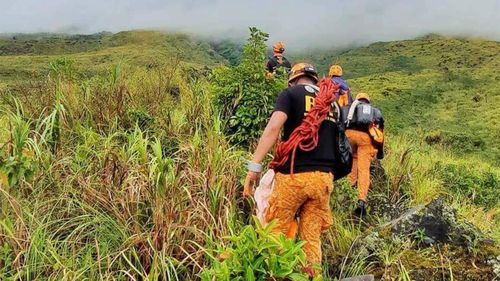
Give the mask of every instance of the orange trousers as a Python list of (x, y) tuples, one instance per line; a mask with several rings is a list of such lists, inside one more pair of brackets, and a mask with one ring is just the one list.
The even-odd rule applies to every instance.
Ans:
[(376, 155), (376, 150), (368, 133), (355, 130), (347, 130), (346, 134), (350, 142), (353, 154), (353, 160), (351, 173), (349, 174), (348, 179), (351, 185), (357, 185), (358, 191), (358, 199), (366, 202), (370, 183), (370, 167), (372, 158)]
[(333, 176), (331, 173), (319, 172), (304, 172), (295, 174), (293, 176), (279, 173), (275, 175), (275, 183), (273, 191), (269, 200), (269, 207), (265, 215), (265, 219), (269, 222), (275, 219), (278, 221), (273, 231), (285, 233), (290, 238), (295, 238), (297, 227), (296, 215), (299, 214), (298, 231), (300, 239), (306, 242), (303, 249), (306, 255), (306, 261), (309, 266), (317, 266), (321, 265), (321, 243), (320, 236), (332, 223), (332, 216), (329, 203), (330, 195), (333, 189)]

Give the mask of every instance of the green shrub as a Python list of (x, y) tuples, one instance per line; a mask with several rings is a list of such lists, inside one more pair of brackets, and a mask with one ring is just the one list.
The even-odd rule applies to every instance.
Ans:
[(469, 168), (463, 165), (453, 164), (447, 164), (445, 165), (441, 164), (437, 166), (441, 174), (445, 188), (453, 194), (457, 194), (471, 199), (476, 204), (489, 208), (493, 207), (497, 204), (500, 194), (498, 188), (500, 185), (500, 179), (497, 174), (490, 171), (481, 171)]
[(444, 137), (443, 144), (450, 146), (455, 151), (461, 153), (473, 153), (484, 149), (486, 145), (484, 140), (480, 138), (477, 134), (463, 133), (449, 132), (445, 132)]
[(390, 58), (390, 59), (387, 66), (385, 70), (388, 71), (405, 71), (409, 73), (412, 73), (420, 71), (423, 67), (417, 63), (416, 59), (413, 57), (411, 57), (400, 55)]
[(307, 275), (300, 272), (300, 267), (305, 264), (305, 255), (302, 249), (304, 242), (297, 243), (294, 241), (286, 238), (282, 233), (278, 234), (272, 234), (271, 230), (274, 224), (272, 223), (263, 228), (255, 218), (256, 223), (256, 227), (248, 225), (243, 228), (238, 235), (227, 237), (228, 243), (227, 247), (220, 250), (219, 258), (212, 257), (212, 266), (204, 270), (200, 275), (202, 281), (220, 280), (248, 280), (308, 280)]
[(253, 27), (250, 30), (250, 37), (244, 47), (243, 52), (243, 58), (240, 64), (233, 67), (222, 66), (213, 70), (211, 78), (212, 82), (212, 90), (216, 96), (216, 105), (221, 116), (226, 125), (225, 131), (233, 137), (232, 139), (234, 143), (244, 145), (250, 143), (258, 138), (271, 113), (274, 101), (278, 94), (286, 85), (286, 80), (283, 74), (278, 75), (271, 77), (267, 77), (267, 73), (265, 68), (266, 54), (266, 41), (269, 35)]
[(10, 276), (10, 272), (12, 269), (12, 264), (14, 259), (12, 255), (12, 250), (9, 244), (5, 243), (4, 244), (0, 244), (0, 280), (7, 280), (8, 276)]
[(17, 113), (13, 112), (5, 112), (9, 119), (13, 128), (9, 142), (4, 145), (0, 151), (0, 187), (3, 181), (5, 181), (5, 185), (13, 187), (18, 185), (18, 183), (24, 180), (30, 180), (37, 169), (37, 165), (34, 156), (35, 141), (30, 136), (30, 127), (32, 123), (22, 118), (20, 108)]

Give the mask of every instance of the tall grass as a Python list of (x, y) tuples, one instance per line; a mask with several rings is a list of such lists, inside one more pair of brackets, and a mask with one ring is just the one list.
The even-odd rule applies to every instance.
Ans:
[[(0, 122), (5, 123), (0, 153), (0, 280), (196, 280), (202, 269), (211, 265), (210, 256), (227, 245), (224, 237), (235, 234), (247, 223), (249, 214), (240, 198), (240, 180), (244, 173), (239, 159), (247, 152), (230, 144), (214, 106), (214, 94), (207, 90), (207, 81), (195, 75), (187, 79), (180, 64), (157, 64), (151, 68), (125, 69), (114, 66), (107, 75), (82, 81), (74, 78), (73, 64), (60, 60), (52, 65), (49, 81), (27, 88), (4, 100)], [(387, 158), (382, 163), (386, 175), (376, 179), (370, 193), (371, 198), (382, 198), (382, 202), (404, 209), (416, 204), (428, 203), (437, 196), (445, 196), (458, 208), (460, 214), (476, 223), (484, 232), (498, 238), (498, 207), (485, 208), (444, 188), (446, 183), (440, 166), (458, 163), (448, 151), (417, 142), (406, 136), (389, 134)], [(356, 201), (355, 191), (345, 182), (337, 182), (332, 200), (334, 224), (325, 235), (323, 251), (325, 275), (332, 279), (370, 272), (380, 277), (399, 276), (401, 280), (409, 280), (415, 265), (409, 257), (416, 256), (425, 262), (436, 261), (438, 257), (414, 251), (413, 246), (406, 241), (386, 245), (367, 257), (354, 252), (354, 244), (386, 219), (376, 217), (367, 225), (351, 220), (351, 209)]]
[[(6, 256), (0, 257), (0, 279), (10, 278), (28, 280), (51, 279), (55, 280), (138, 279), (185, 280), (194, 278), (205, 265), (204, 254), (206, 245), (217, 242), (240, 226), (236, 206), (240, 152), (227, 142), (212, 106), (210, 93), (204, 91), (206, 82), (194, 81), (188, 84), (180, 78), (178, 70), (172, 69), (168, 81), (145, 79), (147, 70), (141, 70), (130, 75), (121, 75), (118, 68), (113, 69), (108, 78), (86, 81), (79, 84), (60, 71), (71, 71), (70, 66), (59, 68), (55, 66), (51, 70), (51, 81), (42, 96), (36, 96), (34, 91), (17, 95), (18, 102), (9, 102), (5, 108), (11, 132), (3, 151), (1, 167), (2, 182), (0, 188), (2, 211), (0, 218), (0, 244)], [(146, 95), (152, 87), (157, 89), (154, 94)], [(32, 99), (39, 99), (39, 103), (24, 102)], [(19, 103), (26, 106), (22, 109), (16, 109)], [(37, 166), (28, 170), (33, 162)]]

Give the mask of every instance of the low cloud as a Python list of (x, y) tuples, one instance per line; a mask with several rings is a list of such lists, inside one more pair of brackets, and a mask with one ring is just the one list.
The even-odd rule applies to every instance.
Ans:
[(423, 0), (419, 1), (401, 0), (326, 0), (306, 1), (258, 0), (248, 1), (226, 0), (93, 0), (80, 1), (72, 0), (0, 0), (0, 32), (6, 33), (23, 32), (57, 32), (92, 33), (106, 30), (114, 32), (133, 29), (156, 29), (185, 32), (197, 35), (221, 38), (244, 38), (247, 34), (249, 26), (256, 26), (271, 34), (271, 41), (278, 40), (285, 41), (289, 48), (339, 48), (355, 44), (365, 44), (376, 41), (407, 39), (430, 33), (439, 33), (447, 35), (484, 37), (500, 41), (500, 0), (479, 0), (475, 1), (455, 0)]

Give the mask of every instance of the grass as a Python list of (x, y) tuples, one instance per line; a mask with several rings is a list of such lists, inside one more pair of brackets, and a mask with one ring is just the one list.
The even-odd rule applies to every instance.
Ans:
[[(43, 39), (37, 55), (22, 54), (19, 50), (0, 56), (0, 74), (3, 78), (2, 107), (4, 114), (0, 115), (0, 235), (0, 280), (137, 280), (196, 280), (202, 269), (211, 267), (218, 252), (229, 244), (225, 237), (237, 235), (245, 224), (251, 223), (249, 205), (240, 199), (242, 178), (245, 172), (240, 157), (248, 154), (247, 149), (231, 145), (214, 105), (215, 93), (211, 92), (203, 69), (224, 62), (219, 56), (204, 51), (203, 43), (192, 41), (181, 35), (140, 32), (127, 32), (116, 34), (103, 34), (87, 47), (75, 47), (64, 53), (65, 61), (58, 54), (65, 44), (61, 39)], [(490, 117), (496, 114), (492, 107), (497, 104), (495, 58), (490, 56), (498, 46), (495, 42), (467, 41), (438, 37), (431, 37), (413, 41), (382, 43), (340, 54), (338, 60), (345, 63), (353, 89), (369, 91), (388, 119), (387, 154), (382, 163), (386, 176), (376, 177), (370, 193), (370, 202), (404, 209), (429, 202), (440, 195), (455, 208), (461, 218), (471, 222), (487, 236), (500, 242), (500, 217), (498, 204), (490, 204), (498, 195), (494, 185), (500, 176), (494, 156), (496, 145), (492, 143), (498, 123), (494, 122), (475, 124), (480, 117), (474, 114), (468, 124), (460, 112), (476, 108)], [(325, 277), (332, 280), (369, 272), (379, 278), (403, 280), (445, 278), (460, 280), (489, 274), (484, 261), (489, 253), (499, 253), (497, 248), (481, 254), (479, 246), (466, 249), (443, 246), (421, 249), (407, 238), (396, 238), (384, 233), (373, 239), (372, 252), (360, 255), (355, 243), (374, 232), (387, 220), (383, 213), (375, 215), (366, 225), (351, 220), (351, 212), (356, 200), (356, 192), (344, 181), (336, 182), (332, 202), (334, 224), (325, 235), (323, 251)], [(464, 61), (472, 66), (475, 57), (486, 57), (471, 78), (483, 99), (479, 103), (467, 98), (471, 89), (461, 81), (467, 77), (452, 69), (449, 74), (435, 68), (435, 56), (452, 47), (458, 50), (446, 63), (454, 64), (462, 58), (461, 52), (476, 51)], [(463, 150), (449, 140), (460, 132), (464, 135), (458, 144), (469, 145)], [(44, 44), (61, 44), (51, 54)], [(477, 139), (484, 142), (481, 152), (474, 144)], [(28, 80), (30, 70), (38, 73)], [(443, 101), (455, 98), (452, 104)], [(485, 80), (485, 85), (473, 81)]]
[[(78, 85), (58, 85), (65, 91), (49, 94), (45, 97), (54, 110), (61, 109), (52, 122), (43, 115), (31, 119), (35, 127), (52, 133), (45, 134), (30, 128), (29, 139), (14, 146), (23, 151), (32, 151), (27, 159), (14, 155), (16, 163), (34, 161), (39, 163), (33, 184), (26, 185), (32, 179), (22, 178), (20, 184), (2, 185), (2, 192), (7, 208), (2, 215), (5, 226), (22, 224), (22, 229), (2, 227), (0, 239), (13, 256), (21, 255), (26, 262), (9, 264), (9, 269), (0, 276), (18, 276), (24, 279), (37, 279), (41, 278), (98, 279), (156, 276), (163, 279), (178, 278), (182, 280), (201, 269), (203, 250), (199, 245), (205, 245), (206, 239), (220, 240), (230, 229), (227, 224), (234, 223), (237, 175), (239, 165), (235, 165), (241, 154), (228, 144), (212, 114), (209, 94), (195, 91), (196, 83), (189, 86), (178, 85), (182, 92), (178, 100), (172, 101), (168, 92), (161, 101), (162, 108), (148, 106), (159, 101), (138, 95), (130, 96), (140, 107), (149, 109), (151, 115), (156, 109), (168, 115), (167, 119), (159, 118), (141, 128), (137, 126), (128, 127), (126, 118), (102, 112), (102, 104), (87, 104)], [(98, 99), (99, 90), (117, 99), (125, 82), (119, 78), (116, 83), (90, 90), (90, 100)], [(23, 116), (37, 116), (42, 108), (24, 107)], [(148, 89), (149, 80), (134, 80), (133, 83), (142, 83), (143, 88)], [(14, 174), (12, 170), (3, 171), (10, 177)], [(33, 142), (36, 148), (29, 148), (27, 142)], [(23, 242), (24, 235), (29, 235), (29, 239)], [(111, 111), (121, 110), (112, 106)], [(174, 151), (169, 145), (177, 146)]]
[(159, 32), (139, 31), (129, 31), (115, 34), (99, 34), (87, 37), (83, 36), (50, 35), (29, 37), (27, 34), (25, 39), (19, 35), (13, 37), (18, 37), (15, 41), (10, 36), (6, 39), (0, 40), (0, 50), (11, 50), (1, 53), (0, 61), (0, 88), (13, 85), (22, 80), (41, 77), (48, 71), (47, 67), (50, 62), (63, 56), (75, 62), (80, 75), (86, 78), (96, 75), (102, 75), (114, 64), (121, 64), (134, 67), (138, 66), (154, 68), (156, 63), (169, 63), (181, 60), (186, 67), (196, 67), (213, 66), (224, 61), (216, 52), (212, 50), (208, 43), (193, 40), (183, 34), (168, 34)]
[(334, 62), (343, 65), (344, 74), (354, 92), (367, 92), (372, 96), (374, 103), (381, 108), (387, 120), (389, 130), (394, 133), (408, 133), (421, 140), (432, 138), (436, 144), (448, 146), (457, 154), (465, 156), (480, 156), (482, 161), (487, 161), (496, 166), (500, 166), (500, 148), (498, 140), (500, 129), (498, 112), (497, 108), (500, 103), (499, 89), (500, 73), (500, 42), (475, 39), (460, 39), (431, 35), (419, 39), (402, 41), (374, 43), (366, 47), (352, 49), (333, 55), (331, 51), (317, 52), (311, 57), (312, 61), (325, 74), (329, 65)]

